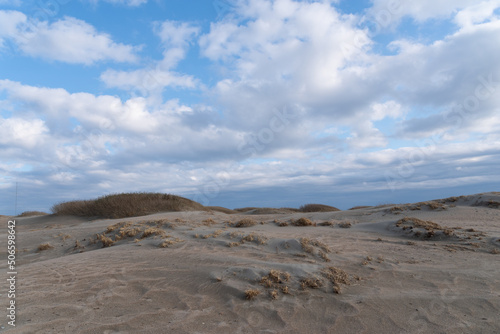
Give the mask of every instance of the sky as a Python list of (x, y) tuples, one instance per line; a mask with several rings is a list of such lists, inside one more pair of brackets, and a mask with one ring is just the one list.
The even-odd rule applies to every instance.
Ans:
[(62, 201), (85, 199), (121, 192), (157, 192), (177, 194), (205, 204), (229, 207), (296, 207), (308, 203), (322, 203), (345, 209), (353, 206), (411, 202), (500, 190), (500, 0), (360, 0), (188, 0), (0, 0), (0, 214), (8, 215), (33, 210), (49, 212), (52, 205)]

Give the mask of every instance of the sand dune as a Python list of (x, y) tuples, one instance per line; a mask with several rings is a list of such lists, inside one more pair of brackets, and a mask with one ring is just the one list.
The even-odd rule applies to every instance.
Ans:
[[(284, 210), (280, 213), (254, 209), (251, 213), (228, 214), (218, 211), (177, 212), (122, 219), (92, 220), (68, 216), (49, 216), (17, 218), (18, 274), (16, 297), (17, 319), (15, 328), (8, 325), (5, 316), (0, 321), (2, 331), (13, 333), (331, 333), (500, 333), (500, 193), (481, 194), (405, 205), (391, 205), (344, 211), (302, 213)], [(7, 217), (0, 217), (3, 227), (1, 252), (6, 259)], [(297, 226), (293, 223), (300, 218), (310, 219), (312, 226)], [(256, 224), (235, 228), (241, 219), (253, 219)], [(6, 273), (6, 261), (2, 261), (0, 269)], [(2, 297), (2, 308), (7, 306), (7, 299)]]

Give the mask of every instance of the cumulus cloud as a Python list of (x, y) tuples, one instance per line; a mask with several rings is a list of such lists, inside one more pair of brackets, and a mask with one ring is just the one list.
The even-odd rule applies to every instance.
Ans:
[(83, 21), (72, 17), (66, 17), (53, 23), (42, 21), (34, 21), (27, 18), (25, 14), (15, 11), (0, 11), (0, 38), (12, 40), (26, 55), (75, 64), (91, 65), (100, 61), (133, 62), (137, 61), (136, 53), (138, 49), (132, 46), (114, 42), (109, 35), (97, 31), (94, 27)]
[(165, 21), (163, 22), (154, 24), (154, 30), (161, 40), (161, 45), (163, 49), (163, 59), (152, 64), (147, 68), (143, 68), (131, 71), (119, 71), (111, 69), (104, 72), (101, 76), (101, 80), (109, 87), (114, 87), (130, 91), (138, 91), (145, 95), (159, 95), (165, 87), (194, 88), (198, 85), (198, 82), (193, 76), (184, 74), (176, 73), (173, 69), (177, 66), (179, 62), (185, 58), (190, 44), (193, 39), (199, 32), (200, 28), (191, 24), (185, 22)]

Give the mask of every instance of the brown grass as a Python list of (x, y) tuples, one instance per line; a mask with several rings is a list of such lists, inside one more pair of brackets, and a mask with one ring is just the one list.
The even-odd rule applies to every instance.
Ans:
[(115, 242), (110, 238), (106, 236), (104, 235), (106, 234), (96, 234), (96, 236), (97, 240), (102, 242), (103, 248), (112, 246)]
[(319, 288), (323, 286), (324, 282), (318, 278), (314, 277), (307, 278), (300, 281), (300, 286), (302, 290), (306, 290), (304, 289), (309, 288), (315, 289)]
[(252, 234), (245, 235), (241, 237), (240, 243), (249, 242), (253, 242), (257, 244), (261, 245), (265, 244), (267, 239), (266, 238), (262, 236), (257, 234), (251, 233)]
[(26, 211), (16, 216), (17, 217), (23, 217), (40, 216), (47, 215), (49, 214), (44, 212), (38, 211)]
[(373, 206), (356, 206), (349, 209), (350, 210), (365, 209), (369, 208), (373, 208)]
[(274, 300), (278, 298), (278, 290), (273, 290), (269, 292), (269, 294), (271, 298), (272, 299)]
[(245, 299), (250, 300), (254, 299), (254, 298), (260, 294), (260, 291), (256, 289), (249, 289), (245, 291)]
[(103, 196), (93, 200), (84, 200), (65, 202), (54, 205), (51, 210), (54, 214), (61, 215), (71, 215), (85, 217), (124, 218), (145, 215), (160, 212), (195, 211), (206, 211), (207, 209), (198, 203), (182, 197), (168, 194), (154, 193), (124, 193)]
[(291, 223), (295, 226), (314, 226), (315, 224), (310, 220), (306, 218), (300, 218), (296, 220)]
[(342, 211), (339, 209), (331, 206), (320, 204), (305, 204), (307, 205), (303, 205), (298, 209), (302, 212), (325, 212)]
[(173, 238), (175, 239), (169, 239), (165, 240), (161, 243), (159, 245), (160, 248), (167, 248), (171, 246), (184, 241), (184, 240), (177, 238)]
[(162, 236), (162, 237), (166, 235), (165, 231), (161, 229), (155, 227), (151, 227), (144, 230), (142, 237), (142, 238), (146, 238), (152, 236)]
[(320, 226), (333, 226), (334, 224), (334, 223), (329, 221), (326, 221), (321, 223), (317, 224)]
[(258, 223), (254, 220), (249, 218), (244, 218), (237, 222), (232, 224), (231, 227), (240, 228), (255, 226)]
[(352, 226), (351, 222), (341, 222), (337, 225), (341, 228), (350, 228)]
[(37, 249), (38, 251), (42, 251), (52, 249), (55, 247), (53, 246), (49, 243), (42, 243), (44, 244), (40, 244)]
[(276, 224), (280, 227), (285, 227), (290, 225), (286, 222), (279, 222)]

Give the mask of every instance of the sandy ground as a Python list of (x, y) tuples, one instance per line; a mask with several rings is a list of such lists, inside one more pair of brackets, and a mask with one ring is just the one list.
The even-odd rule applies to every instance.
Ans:
[[(16, 219), (17, 252), (16, 327), (9, 326), (5, 314), (0, 319), (0, 332), (17, 333), (363, 333), (500, 333), (500, 193), (487, 193), (420, 204), (378, 207), (336, 212), (253, 215), (247, 214), (229, 215), (218, 212), (190, 212), (155, 214), (150, 216), (113, 220), (90, 220), (72, 217), (47, 216)], [(7, 307), (7, 217), (0, 217), (2, 224), (0, 254), (2, 315)], [(239, 228), (231, 225), (245, 218), (253, 219), (257, 225)], [(294, 226), (293, 222), (303, 216), (317, 226)], [(43, 243), (50, 243), (54, 248), (37, 250)], [(253, 299), (247, 299), (246, 290), (258, 293)], [(106, 240), (116, 242), (108, 247), (102, 247)]]

